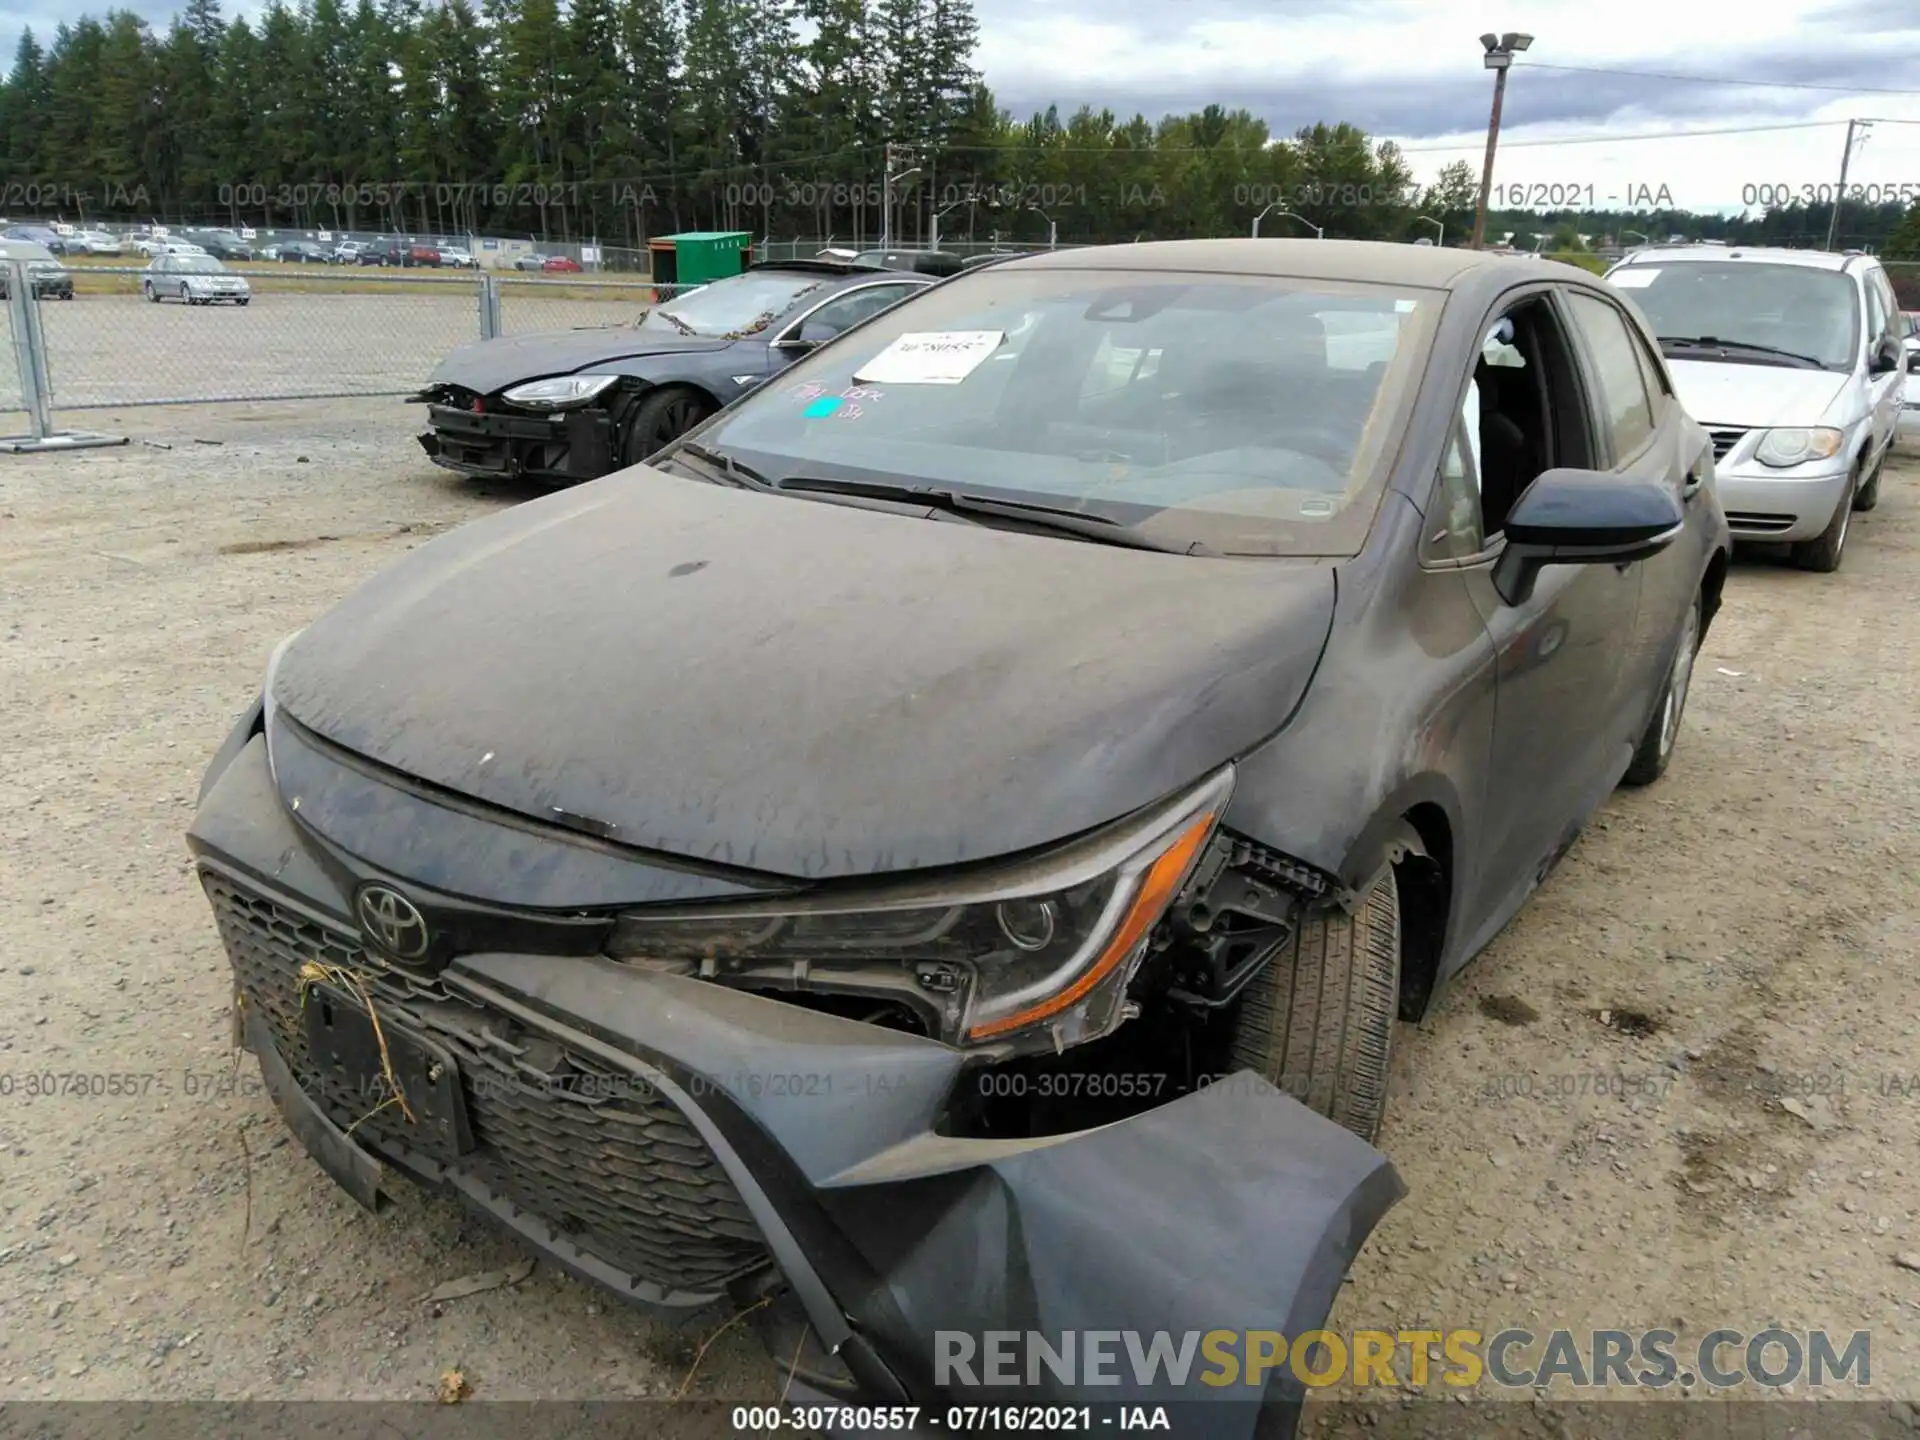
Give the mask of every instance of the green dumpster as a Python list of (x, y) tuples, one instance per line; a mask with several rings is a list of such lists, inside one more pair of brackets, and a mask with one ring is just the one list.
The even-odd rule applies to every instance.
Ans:
[(752, 262), (751, 237), (748, 232), (688, 232), (649, 240), (652, 279), (658, 284), (696, 285), (738, 274)]

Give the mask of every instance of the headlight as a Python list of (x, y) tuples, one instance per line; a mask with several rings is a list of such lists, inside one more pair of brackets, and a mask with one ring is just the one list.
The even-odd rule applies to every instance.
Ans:
[(571, 375), (540, 380), (520, 385), (504, 392), (503, 398), (510, 403), (533, 409), (552, 410), (571, 408), (587, 403), (618, 382), (619, 377), (614, 375)]
[(757, 979), (815, 990), (878, 994), (875, 975), (889, 973), (940, 1000), (942, 1038), (960, 1044), (1076, 1044), (1105, 1035), (1124, 1019), (1125, 992), (1151, 935), (1211, 837), (1231, 789), (1232, 771), (1227, 770), (1121, 832), (1106, 833), (1034, 861), (957, 882), (914, 882), (828, 900), (811, 897), (623, 915), (607, 948), (615, 958), (675, 962), (749, 985)]
[(1843, 440), (1843, 433), (1837, 429), (1821, 427), (1817, 428), (1789, 428), (1769, 430), (1755, 451), (1755, 459), (1773, 468), (1786, 468), (1813, 460), (1829, 458), (1838, 453)]

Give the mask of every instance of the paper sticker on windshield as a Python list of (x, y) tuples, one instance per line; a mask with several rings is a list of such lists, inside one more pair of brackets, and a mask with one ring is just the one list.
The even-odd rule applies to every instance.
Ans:
[(1649, 286), (1661, 271), (1656, 267), (1631, 267), (1618, 271), (1609, 278), (1614, 285), (1624, 288), (1643, 288)]
[(991, 355), (1004, 339), (1004, 331), (921, 332), (903, 334), (855, 372), (854, 380), (866, 383), (928, 384), (958, 384)]

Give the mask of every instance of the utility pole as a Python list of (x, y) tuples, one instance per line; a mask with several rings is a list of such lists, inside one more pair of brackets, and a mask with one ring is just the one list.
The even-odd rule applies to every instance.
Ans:
[(1478, 250), (1483, 248), (1486, 216), (1489, 204), (1497, 142), (1502, 112), (1505, 85), (1514, 54), (1530, 47), (1533, 37), (1525, 34), (1510, 32), (1499, 36), (1489, 33), (1482, 36), (1484, 67), (1497, 72), (1489, 124), (1481, 184), (1478, 196), (1471, 248)]
[(1833, 250), (1836, 242), (1838, 220), (1841, 206), (1844, 199), (1851, 154), (1857, 126), (1864, 138), (1864, 132), (1874, 122), (1849, 119), (1845, 145), (1825, 246), (1828, 251)]
[(916, 172), (910, 147), (890, 142), (885, 147), (883, 182), (882, 225), (880, 239), (880, 249), (890, 248), (892, 238), (893, 186), (899, 180)]

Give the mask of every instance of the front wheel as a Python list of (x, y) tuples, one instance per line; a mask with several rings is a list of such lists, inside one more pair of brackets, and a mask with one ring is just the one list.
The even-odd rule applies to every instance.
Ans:
[(1645, 786), (1661, 778), (1669, 766), (1680, 728), (1701, 636), (1700, 625), (1702, 610), (1700, 597), (1696, 594), (1690, 604), (1670, 667), (1653, 714), (1623, 777), (1623, 783), (1632, 786)]
[(1397, 1012), (1401, 956), (1401, 909), (1396, 872), (1389, 866), (1372, 882), (1352, 913), (1335, 906), (1307, 917), (1280, 951), (1246, 987), (1235, 1018), (1230, 1050), (1235, 1069), (1251, 1069), (1310, 1108), (1371, 1142), (1377, 1134), (1386, 1105), (1391, 1040)]
[(1857, 469), (1851, 476), (1826, 529), (1814, 539), (1793, 544), (1791, 551), (1792, 559), (1799, 568), (1818, 573), (1833, 573), (1840, 568), (1856, 491), (1860, 477)]
[(145, 283), (142, 288), (145, 298), (151, 303), (159, 303), (160, 298), (156, 290), (151, 283)]
[(1853, 496), (1852, 509), (1858, 512), (1869, 512), (1877, 506), (1882, 476), (1886, 463), (1887, 455), (1891, 450), (1891, 443), (1872, 473), (1864, 485), (1860, 486)]
[(638, 464), (655, 454), (710, 415), (713, 409), (698, 392), (684, 387), (663, 387), (649, 393), (632, 409), (626, 425), (622, 448), (624, 465)]
[(249, 298), (241, 298), (236, 300), (236, 304), (241, 307), (247, 306), (250, 302)]

